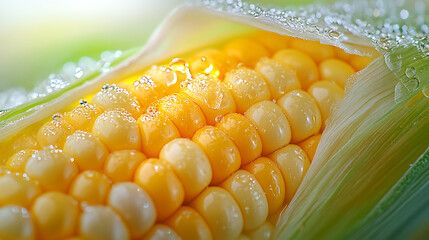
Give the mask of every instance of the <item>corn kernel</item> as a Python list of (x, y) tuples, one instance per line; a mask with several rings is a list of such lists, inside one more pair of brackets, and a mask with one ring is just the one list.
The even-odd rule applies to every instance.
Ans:
[(92, 206), (90, 207), (86, 207), (80, 217), (79, 226), (79, 232), (82, 237), (86, 239), (121, 240), (125, 240), (130, 239), (128, 230), (126, 226), (120, 216), (109, 207), (101, 206)]
[(182, 137), (191, 138), (195, 132), (197, 130), (205, 125), (206, 125), (206, 120), (204, 115), (202, 111), (199, 106), (188, 97), (182, 94), (172, 94), (161, 99), (154, 105), (154, 109), (158, 110), (162, 113), (168, 116), (172, 122), (176, 125)]
[(220, 186), (227, 190), (234, 198), (238, 204), (240, 208), (243, 215), (243, 231), (246, 231), (257, 228), (259, 226), (264, 223), (268, 215), (268, 204), (267, 199), (263, 190), (261, 186), (254, 176), (248, 172), (243, 170), (239, 170), (222, 183)]
[(185, 82), (184, 86), (180, 92), (183, 93), (190, 97), (194, 101), (196, 102), (203, 112), (207, 121), (207, 124), (211, 125), (215, 124), (217, 118), (224, 115), (228, 113), (235, 112), (236, 108), (233, 96), (231, 94), (227, 88), (218, 80), (214, 78), (207, 75), (198, 74), (193, 80)]
[(369, 57), (365, 56), (352, 55), (348, 61), (349, 64), (353, 67), (355, 71), (359, 71), (363, 69), (371, 63), (374, 59)]
[(269, 212), (267, 213), (270, 215), (277, 211), (277, 210), (281, 208), (285, 198), (285, 183), (280, 170), (278, 168), (271, 160), (265, 157), (261, 157), (250, 163), (242, 168), (253, 174), (256, 178), (256, 179), (260, 184), (264, 191), (268, 201)]
[(262, 58), (256, 65), (255, 70), (261, 74), (267, 82), (272, 98), (276, 100), (282, 97), (286, 93), (292, 90), (297, 89), (301, 89), (301, 85), (295, 71), (291, 68), (275, 60), (266, 58)]
[(236, 109), (238, 113), (243, 113), (251, 106), (259, 101), (268, 100), (271, 98), (270, 91), (267, 84), (262, 76), (257, 72), (253, 70), (246, 68), (239, 68), (227, 73), (224, 80), (224, 83), (233, 95), (236, 105)]
[(260, 58), (269, 56), (269, 52), (260, 44), (258, 42), (247, 39), (238, 39), (230, 42), (225, 46), (225, 51), (227, 55), (236, 59), (239, 63), (243, 63), (245, 66), (253, 68)]
[(35, 240), (35, 230), (32, 221), (32, 219), (27, 209), (16, 205), (8, 205), (6, 206), (0, 207), (0, 239), (9, 240)]
[(128, 112), (136, 119), (140, 116), (142, 112), (142, 108), (136, 97), (131, 94), (126, 90), (115, 85), (106, 85), (92, 98), (91, 103), (104, 109), (104, 110), (123, 109)]
[(57, 115), (57, 114), (53, 116), (54, 120), (46, 123), (40, 128), (37, 134), (37, 140), (38, 144), (42, 147), (51, 145), (57, 148), (61, 148), (63, 147), (67, 137), (73, 133), (75, 129), (70, 123), (62, 119), (62, 115)]
[(344, 61), (348, 61), (351, 58), (352, 54), (346, 53), (343, 49), (339, 48), (334, 48), (335, 56), (337, 58)]
[(146, 156), (142, 153), (138, 151), (134, 150), (121, 150), (110, 153), (107, 158), (104, 167), (104, 172), (106, 176), (116, 182), (127, 181), (132, 181), (133, 179), (134, 173), (136, 169), (141, 162), (146, 159)]
[(143, 110), (144, 110), (153, 102), (160, 98), (164, 97), (167, 93), (167, 89), (165, 85), (156, 82), (148, 76), (147, 75), (143, 75), (136, 81), (130, 86), (128, 86), (129, 91), (133, 93), (133, 94), (137, 99), (141, 105)]
[(200, 73), (207, 74), (223, 80), (225, 73), (236, 67), (238, 63), (234, 58), (229, 57), (224, 53), (218, 50), (214, 49), (206, 49), (194, 55), (191, 59), (190, 64), (190, 68), (193, 75)]
[(200, 146), (188, 139), (178, 138), (166, 144), (163, 148), (160, 153), (159, 159), (169, 162), (173, 169), (183, 185), (185, 194), (184, 201), (187, 202), (191, 200), (201, 192), (205, 188), (208, 186), (212, 178), (212, 170), (209, 160)]
[(176, 138), (181, 137), (179, 131), (172, 121), (166, 116), (168, 115), (163, 114), (152, 107), (149, 107), (147, 113), (142, 115), (138, 120), (138, 124), (140, 129), (142, 145), (142, 149), (145, 154), (149, 157), (158, 157), (161, 150), (164, 145), (170, 141)]
[(65, 120), (73, 125), (75, 129), (84, 131), (89, 132), (93, 131), (92, 130), (93, 125), (97, 117), (104, 111), (101, 107), (90, 104), (89, 105), (86, 101), (82, 101), (83, 104), (82, 104), (78, 106), (72, 110), (64, 114), (64, 120)]
[(11, 204), (15, 204), (26, 207), (30, 206), (35, 197), (41, 193), (40, 187), (34, 182), (20, 175), (12, 175), (6, 174), (1, 176), (0, 177), (0, 206)]
[(46, 191), (59, 191), (66, 192), (72, 180), (78, 173), (78, 169), (73, 160), (70, 156), (66, 154), (61, 150), (54, 149), (49, 147), (45, 147), (44, 149), (38, 151), (30, 157), (27, 163), (25, 168), (25, 172), (30, 178), (30, 179), (38, 181), (43, 189)]
[(81, 131), (77, 131), (69, 136), (66, 141), (63, 149), (64, 153), (68, 154), (72, 156), (80, 170), (99, 170), (101, 169), (108, 154), (108, 150), (93, 134), (86, 132)]
[(23, 173), (25, 171), (25, 167), (28, 160), (32, 155), (36, 153), (36, 151), (31, 149), (24, 149), (26, 150), (22, 150), (16, 153), (12, 156), (9, 159), (6, 163), (6, 165), (7, 169), (13, 172)]
[(271, 101), (263, 101), (253, 105), (246, 111), (245, 116), (252, 121), (258, 131), (260, 137), (262, 141), (262, 154), (265, 155), (269, 154), (282, 147), (289, 143), (291, 139), (291, 128), (288, 121), (281, 108)]
[(184, 189), (181, 182), (167, 162), (162, 160), (152, 158), (142, 162), (137, 169), (133, 180), (140, 186), (147, 191), (154, 203), (157, 213), (157, 220), (160, 221), (165, 220), (179, 208), (183, 202), (184, 198)]
[(339, 100), (343, 99), (344, 95), (344, 90), (334, 83), (330, 81), (318, 81), (309, 86), (308, 92), (313, 98), (316, 102), (320, 110), (322, 119), (322, 123), (321, 130), (324, 130), (325, 128), (326, 121), (330, 115), (333, 107)]
[(239, 234), (241, 235), (235, 240), (251, 240), (249, 237), (243, 234)]
[(79, 214), (78, 203), (73, 198), (63, 193), (57, 192), (47, 192), (37, 198), (32, 207), (31, 212), (36, 227), (39, 235), (43, 239), (55, 239), (64, 238), (70, 236), (74, 233), (77, 224), (78, 212)]
[(272, 54), (287, 47), (289, 44), (292, 38), (287, 36), (281, 35), (277, 33), (271, 32), (263, 32), (256, 34), (253, 38), (264, 47)]
[(89, 205), (104, 204), (106, 200), (107, 195), (110, 189), (110, 182), (108, 178), (103, 174), (99, 172), (92, 170), (87, 170), (80, 173), (73, 181), (70, 187), (69, 194), (77, 200)]
[(243, 217), (239, 206), (229, 192), (219, 187), (208, 187), (195, 199), (191, 202), (190, 206), (197, 210), (206, 221), (212, 232), (214, 240), (223, 240), (236, 239), (241, 233), (243, 226)]
[(108, 198), (108, 205), (114, 210), (121, 215), (130, 232), (130, 237), (133, 239), (139, 238), (149, 231), (149, 230), (155, 222), (156, 216), (155, 205), (147, 192), (136, 184), (129, 182), (124, 182), (122, 183), (117, 183), (113, 185)]
[(96, 120), (94, 124), (93, 131), (94, 136), (98, 137), (108, 148), (110, 151), (114, 151), (118, 150), (127, 149), (141, 150), (141, 141), (139, 128), (136, 121), (129, 113), (124, 110), (120, 109), (114, 109), (116, 110), (107, 111), (100, 115)]
[(239, 151), (241, 158), (241, 166), (245, 165), (252, 161), (261, 155), (262, 149), (262, 142), (258, 132), (250, 120), (240, 114), (235, 113), (231, 113), (223, 117), (215, 126), (218, 127), (225, 131), (232, 140), (236, 146)]
[(144, 240), (180, 240), (181, 238), (174, 230), (167, 226), (163, 224), (156, 224), (143, 239)]
[(322, 79), (326, 79), (334, 81), (337, 84), (341, 87), (344, 88), (346, 84), (347, 80), (350, 76), (352, 74), (355, 72), (353, 68), (348, 64), (340, 60), (336, 59), (329, 59), (320, 63), (319, 67), (321, 78)]
[(292, 143), (296, 143), (301, 141), (313, 135), (318, 133), (321, 127), (321, 122), (322, 120), (320, 111), (315, 101), (307, 92), (300, 90), (293, 90), (287, 94), (277, 101), (277, 105), (281, 107), (286, 115), (291, 127), (292, 136), (291, 141)]
[(166, 95), (179, 92), (181, 83), (187, 79), (191, 78), (190, 70), (188, 64), (181, 59), (177, 58), (172, 60), (168, 67), (162, 66), (153, 66), (147, 71), (146, 71), (145, 75), (149, 76), (157, 85), (162, 86), (163, 89), (166, 89)]
[(317, 134), (306, 139), (298, 144), (306, 153), (310, 161), (311, 163), (313, 159), (317, 149), (321, 136), (321, 134)]
[(187, 206), (183, 206), (177, 210), (165, 223), (167, 225), (173, 229), (182, 239), (203, 240), (212, 240), (212, 234), (206, 222), (198, 212), (192, 208)]
[(308, 55), (313, 58), (315, 62), (319, 63), (326, 59), (333, 58), (335, 54), (334, 49), (334, 48), (328, 45), (325, 45), (320, 43), (316, 41), (304, 40), (305, 39), (294, 38), (291, 42), (291, 47), (292, 47)]
[(290, 67), (295, 70), (299, 80), (303, 89), (307, 89), (311, 84), (319, 79), (319, 71), (317, 65), (311, 57), (304, 53), (294, 49), (284, 49), (274, 54), (273, 59), (278, 61)]
[(266, 222), (256, 229), (246, 233), (247, 237), (248, 235), (251, 240), (270, 240), (274, 233), (274, 227), (270, 222)]
[(281, 171), (283, 177), (285, 181), (286, 188), (285, 199), (286, 203), (289, 203), (295, 194), (310, 165), (310, 162), (305, 152), (300, 147), (296, 145), (290, 144), (280, 149), (269, 156), (269, 158), (275, 162)]
[(38, 149), (39, 147), (38, 143), (36, 139), (36, 132), (33, 133), (21, 134), (20, 135), (19, 133), (17, 137), (13, 137), (16, 139), (13, 142), (13, 151), (16, 152), (27, 149)]
[(211, 166), (212, 174), (211, 184), (215, 186), (227, 178), (239, 168), (241, 164), (241, 160), (239, 152), (237, 148), (230, 138), (221, 129), (214, 127), (210, 126), (206, 126), (198, 130), (193, 137), (192, 141), (196, 142), (204, 151), (208, 158)]

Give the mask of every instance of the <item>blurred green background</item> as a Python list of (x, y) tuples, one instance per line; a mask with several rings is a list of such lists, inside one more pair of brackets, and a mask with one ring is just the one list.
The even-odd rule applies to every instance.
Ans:
[[(50, 73), (58, 72), (65, 63), (70, 61), (77, 62), (81, 56), (87, 56), (99, 59), (99, 54), (105, 50), (124, 50), (134, 47), (143, 45), (159, 22), (173, 9), (187, 0), (0, 0), (0, 92), (16, 87), (23, 87), (27, 89), (32, 89), (41, 81), (47, 78)], [(283, 6), (293, 4), (306, 4), (313, 1), (309, 0), (255, 0), (250, 2), (261, 4)]]

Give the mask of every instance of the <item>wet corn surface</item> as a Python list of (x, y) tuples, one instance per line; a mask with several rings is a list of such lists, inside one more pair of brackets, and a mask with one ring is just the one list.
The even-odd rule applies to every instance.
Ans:
[(251, 239), (269, 239), (279, 215), (292, 199), (312, 161), (320, 138), (332, 109), (343, 98), (345, 84), (350, 75), (364, 68), (372, 59), (348, 54), (342, 50), (315, 42), (292, 38), (270, 33), (259, 33), (240, 39), (234, 39), (221, 48), (204, 49), (185, 59), (175, 58), (167, 65), (155, 65), (140, 75), (116, 84), (106, 85), (92, 97), (83, 97), (79, 104), (52, 116), (51, 120), (42, 122), (16, 135), (5, 144), (10, 151), (0, 166), (0, 239)]

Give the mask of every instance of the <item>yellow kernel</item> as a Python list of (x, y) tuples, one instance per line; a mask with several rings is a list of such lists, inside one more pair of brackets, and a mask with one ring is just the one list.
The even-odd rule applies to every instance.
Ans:
[(255, 41), (248, 39), (237, 39), (230, 42), (225, 46), (224, 50), (228, 56), (235, 58), (239, 63), (243, 63), (245, 66), (253, 68), (260, 58), (264, 57), (268, 57), (270, 54), (262, 45)]
[(333, 81), (341, 87), (344, 88), (346, 84), (347, 80), (355, 71), (351, 66), (343, 61), (336, 59), (329, 59), (320, 63), (319, 67), (321, 78), (322, 79), (328, 79)]
[(48, 122), (43, 125), (39, 130), (37, 134), (37, 141), (41, 147), (48, 146), (52, 145), (57, 148), (61, 148), (63, 147), (67, 137), (73, 133), (75, 129), (71, 124), (60, 117), (59, 114), (57, 118), (54, 114), (54, 120)]
[(271, 101), (263, 101), (253, 105), (246, 111), (245, 116), (252, 121), (258, 131), (260, 137), (262, 141), (262, 154), (265, 155), (269, 154), (282, 147), (289, 143), (291, 139), (291, 128), (288, 121), (281, 108)]
[(366, 56), (352, 55), (351, 56), (349, 60), (348, 58), (348, 63), (353, 67), (355, 71), (359, 71), (365, 68), (375, 59)]
[(274, 226), (269, 222), (265, 222), (265, 223), (258, 227), (258, 228), (248, 232), (245, 234), (252, 240), (270, 240), (274, 233)]
[(326, 121), (331, 114), (332, 109), (335, 104), (344, 97), (344, 90), (340, 87), (334, 83), (330, 81), (317, 81), (311, 85), (307, 91), (313, 98), (316, 102), (318, 106), (321, 113), (322, 119), (322, 124), (321, 131), (325, 128)]
[(32, 155), (36, 153), (36, 151), (31, 149), (26, 149), (18, 152), (11, 156), (6, 163), (6, 165), (7, 169), (13, 172), (23, 173), (25, 171), (25, 167), (28, 160)]
[(236, 108), (233, 96), (231, 94), (227, 88), (219, 80), (209, 76), (205, 75), (199, 74), (192, 80), (185, 82), (184, 86), (181, 91), (181, 93), (185, 94), (198, 104), (205, 116), (207, 124), (214, 125), (217, 118), (224, 115), (228, 113), (235, 112)]
[(348, 61), (351, 58), (352, 54), (346, 53), (343, 49), (336, 47), (334, 47), (335, 58), (337, 58), (344, 61)]
[(191, 71), (194, 75), (199, 73), (206, 74), (222, 79), (224, 78), (225, 73), (237, 66), (237, 61), (233, 58), (226, 55), (225, 53), (215, 49), (206, 49), (194, 55), (191, 59), (190, 63), (190, 67)]
[(27, 209), (16, 205), (9, 205), (0, 207), (0, 239), (9, 240), (35, 240), (35, 230), (33, 225), (32, 218), (29, 213)]
[(106, 160), (104, 167), (104, 174), (111, 179), (116, 182), (127, 181), (132, 181), (133, 179), (134, 173), (136, 169), (141, 162), (146, 159), (146, 156), (142, 153), (138, 151), (134, 150), (120, 150), (110, 153)]
[(271, 32), (265, 32), (265, 31), (255, 35), (253, 38), (259, 43), (261, 44), (272, 54), (287, 47), (289, 44), (292, 38), (288, 36), (281, 35), (277, 33)]
[(239, 234), (241, 235), (235, 240), (249, 240), (251, 239), (247, 236), (243, 234)]
[(253, 70), (246, 68), (239, 68), (227, 73), (223, 82), (233, 95), (236, 105), (236, 109), (238, 113), (243, 113), (251, 106), (259, 101), (268, 100), (271, 98), (270, 91), (267, 84), (262, 76), (257, 72)]
[(13, 138), (15, 139), (13, 142), (13, 151), (16, 152), (27, 149), (39, 149), (39, 147), (36, 138), (36, 133), (37, 129), (33, 129), (32, 131), (36, 131), (34, 133), (20, 134)]
[(311, 163), (313, 159), (316, 152), (317, 147), (319, 143), (321, 136), (321, 134), (317, 134), (306, 139), (298, 144), (306, 153), (310, 161)]
[(160, 153), (159, 159), (169, 162), (176, 175), (177, 175), (183, 185), (185, 194), (184, 201), (187, 202), (191, 200), (201, 192), (205, 188), (208, 186), (212, 178), (212, 170), (209, 159), (208, 159), (203, 150), (199, 145), (188, 139), (181, 138), (170, 141), (163, 147)]
[(127, 228), (120, 216), (109, 207), (101, 206), (89, 206), (91, 207), (86, 207), (80, 217), (79, 226), (79, 233), (82, 237), (86, 239), (121, 240), (126, 240), (130, 239), (129, 233)]
[(30, 206), (35, 197), (41, 193), (40, 187), (34, 182), (23, 176), (14, 174), (12, 175), (7, 174), (0, 176), (0, 206), (11, 204), (14, 204), (26, 207)]
[(235, 113), (231, 113), (223, 117), (215, 126), (218, 127), (225, 131), (232, 140), (237, 148), (240, 154), (241, 158), (241, 166), (245, 165), (252, 161), (261, 155), (262, 149), (262, 142), (258, 132), (250, 120), (240, 114)]
[(313, 135), (318, 133), (321, 127), (321, 122), (322, 120), (320, 111), (315, 101), (307, 92), (300, 90), (293, 90), (277, 101), (277, 105), (279, 105), (283, 110), (287, 117), (291, 127), (292, 136), (291, 141), (292, 143), (296, 143), (301, 141)]
[(232, 175), (220, 185), (220, 186), (228, 191), (234, 198), (238, 204), (240, 208), (243, 215), (243, 231), (246, 231), (257, 228), (259, 226), (264, 223), (268, 215), (268, 204), (267, 199), (263, 190), (261, 186), (254, 176), (248, 172), (243, 170), (239, 170)]
[(295, 71), (291, 68), (275, 60), (266, 58), (262, 58), (256, 65), (255, 70), (261, 74), (267, 82), (272, 98), (276, 100), (282, 97), (286, 93), (292, 90), (297, 89), (301, 89), (301, 85)]
[(321, 44), (320, 42), (301, 39), (299, 38), (293, 38), (291, 42), (291, 47), (292, 47), (307, 54), (311, 57), (318, 63), (326, 59), (333, 58), (335, 55), (334, 49), (332, 46)]
[(129, 91), (133, 93), (133, 95), (137, 98), (141, 105), (143, 110), (144, 110), (153, 102), (158, 99), (163, 97), (167, 94), (167, 90), (166, 86), (158, 83), (153, 80), (150, 76), (144, 75), (143, 75), (136, 81), (130, 86), (128, 87)]
[(80, 173), (73, 181), (70, 187), (69, 193), (77, 200), (89, 205), (104, 204), (106, 200), (107, 195), (110, 189), (110, 182), (108, 178), (103, 174), (99, 172), (92, 170), (87, 170)]
[(68, 237), (74, 233), (77, 224), (78, 212), (79, 214), (78, 203), (73, 198), (63, 193), (57, 192), (47, 192), (36, 199), (32, 207), (31, 212), (36, 227), (39, 235), (43, 239), (56, 239)]
[(168, 67), (162, 66), (153, 66), (144, 74), (148, 76), (154, 81), (156, 85), (162, 86), (162, 89), (166, 90), (165, 94), (170, 94), (179, 92), (181, 83), (187, 79), (191, 78), (190, 70), (187, 63), (181, 59), (176, 58), (172, 60)]
[(130, 237), (133, 239), (139, 238), (149, 231), (149, 230), (155, 222), (156, 218), (156, 212), (154, 203), (147, 192), (136, 184), (129, 182), (125, 182), (121, 183), (115, 183), (112, 188), (109, 194), (108, 201), (109, 206), (121, 215), (130, 232)]
[(211, 165), (212, 175), (211, 184), (215, 186), (227, 178), (238, 169), (241, 165), (241, 160), (239, 152), (237, 148), (230, 138), (227, 135), (227, 134), (220, 129), (216, 127), (211, 126), (207, 126), (198, 130), (193, 137), (192, 140), (196, 143), (203, 149), (209, 160)]
[(54, 149), (49, 147), (45, 147), (44, 149), (38, 151), (30, 157), (27, 163), (25, 168), (25, 172), (30, 178), (30, 179), (38, 181), (43, 189), (46, 191), (59, 191), (66, 192), (72, 180), (78, 173), (78, 169), (72, 158), (61, 150)]
[(156, 224), (147, 234), (143, 239), (144, 240), (180, 240), (181, 238), (174, 230), (167, 226), (163, 224)]
[(77, 166), (78, 166), (80, 170), (99, 170), (101, 169), (108, 154), (108, 150), (93, 134), (86, 132), (81, 131), (77, 131), (68, 137), (64, 145), (63, 151), (73, 157)]
[(182, 94), (172, 94), (161, 99), (154, 105), (154, 109), (158, 110), (169, 117), (178, 129), (182, 137), (191, 138), (195, 132), (197, 130), (206, 124), (206, 120), (204, 115), (202, 111), (199, 106), (188, 97)]
[(136, 97), (131, 94), (126, 90), (115, 85), (105, 85), (101, 91), (99, 92), (92, 98), (91, 103), (104, 109), (105, 110), (119, 109), (123, 109), (128, 112), (136, 119), (141, 115), (142, 111), (140, 104), (136, 98)]
[(119, 109), (114, 109), (116, 110), (107, 111), (100, 115), (96, 120), (94, 124), (93, 131), (94, 136), (98, 137), (108, 148), (110, 151), (114, 151), (118, 150), (127, 149), (141, 150), (141, 141), (139, 128), (135, 119), (127, 112), (123, 110)]
[(289, 203), (295, 194), (310, 165), (310, 162), (305, 152), (300, 147), (296, 145), (290, 144), (280, 149), (269, 156), (269, 158), (275, 162), (280, 169), (284, 178), (286, 186), (286, 195), (285, 199), (286, 203)]
[(268, 214), (270, 215), (274, 213), (281, 208), (285, 198), (285, 183), (280, 170), (278, 168), (273, 161), (265, 157), (260, 157), (251, 163), (243, 167), (243, 169), (253, 174), (254, 175), (264, 191), (268, 201), (268, 205), (269, 209)]
[(173, 229), (182, 239), (203, 240), (210, 240), (213, 238), (210, 229), (205, 221), (202, 217), (197, 211), (190, 207), (186, 206), (181, 207), (164, 223)]
[(138, 124), (140, 129), (142, 145), (142, 149), (145, 154), (149, 157), (158, 157), (161, 150), (164, 145), (170, 141), (176, 138), (181, 137), (179, 131), (172, 121), (164, 114), (152, 107), (149, 107), (147, 113), (142, 115), (138, 120)]
[(293, 49), (284, 49), (274, 54), (273, 59), (278, 61), (290, 67), (295, 70), (299, 80), (303, 89), (307, 89), (311, 84), (319, 79), (319, 72), (318, 68), (316, 64), (312, 58), (306, 54), (300, 51)]
[(78, 130), (86, 131), (87, 132), (91, 132), (94, 123), (96, 119), (104, 110), (98, 106), (86, 103), (81, 105), (80, 105), (68, 112), (64, 113), (64, 120), (68, 121), (70, 123)]
[(184, 189), (182, 184), (179, 179), (171, 168), (168, 162), (152, 158), (142, 162), (137, 169), (133, 180), (140, 186), (145, 189), (153, 201), (157, 212), (157, 220), (162, 221), (166, 219), (180, 207), (184, 199)]
[(243, 226), (243, 217), (239, 206), (229, 192), (219, 187), (208, 187), (195, 199), (191, 202), (190, 206), (197, 210), (206, 221), (213, 235), (213, 239), (218, 240), (223, 240), (236, 239), (241, 233)]

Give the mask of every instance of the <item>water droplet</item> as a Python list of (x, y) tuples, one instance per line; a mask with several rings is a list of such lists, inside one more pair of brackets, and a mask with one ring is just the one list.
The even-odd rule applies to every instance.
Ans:
[(411, 81), (411, 84), (410, 84), (412, 88), (412, 90), (417, 90), (419, 88), (420, 84), (420, 82), (418, 78), (414, 77)]
[(338, 39), (340, 37), (340, 33), (336, 31), (332, 30), (329, 30), (328, 34), (330, 38)]
[(429, 86), (425, 88), (422, 90), (423, 95), (427, 98), (429, 98)]
[(56, 121), (58, 121), (62, 119), (63, 117), (61, 113), (55, 113), (54, 115), (53, 113), (52, 119)]
[(80, 105), (84, 106), (88, 106), (88, 102), (86, 100), (82, 99), (80, 99), (79, 102)]
[(416, 73), (416, 69), (413, 67), (408, 67), (407, 69), (406, 67), (405, 74), (406, 76), (411, 79), (411, 78), (415, 77)]
[(400, 12), (400, 18), (404, 20), (408, 18), (409, 17), (409, 13), (406, 9), (402, 9)]

